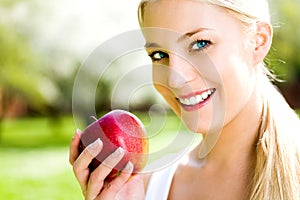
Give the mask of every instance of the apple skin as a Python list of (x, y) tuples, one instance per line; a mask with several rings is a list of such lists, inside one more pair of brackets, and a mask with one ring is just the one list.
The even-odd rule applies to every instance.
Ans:
[(140, 120), (136, 116), (129, 112), (122, 110), (113, 110), (103, 116), (99, 119), (88, 126), (84, 131), (81, 137), (81, 141), (79, 147), (79, 151), (82, 152), (84, 148), (94, 141), (99, 138), (103, 141), (103, 148), (101, 152), (93, 159), (89, 166), (90, 171), (92, 171), (96, 168), (102, 163), (105, 158), (115, 151), (118, 147), (122, 147), (125, 153), (122, 159), (112, 170), (110, 174), (106, 177), (106, 181), (110, 181), (119, 175), (122, 170), (130, 160), (134, 166), (132, 175), (134, 175), (142, 170), (145, 166), (148, 160), (149, 144), (146, 131), (144, 126)]

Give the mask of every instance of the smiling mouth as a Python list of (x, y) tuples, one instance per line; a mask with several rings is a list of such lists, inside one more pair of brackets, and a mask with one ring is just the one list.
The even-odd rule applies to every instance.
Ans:
[(193, 106), (204, 103), (205, 102), (211, 97), (216, 90), (217, 89), (213, 88), (202, 92), (196, 95), (190, 96), (186, 98), (175, 98), (184, 106)]

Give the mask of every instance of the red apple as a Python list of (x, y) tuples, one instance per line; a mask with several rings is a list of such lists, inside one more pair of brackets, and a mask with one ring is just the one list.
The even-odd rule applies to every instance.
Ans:
[(94, 141), (99, 138), (103, 141), (103, 148), (101, 152), (93, 159), (89, 166), (90, 170), (92, 171), (102, 163), (105, 158), (115, 151), (118, 147), (122, 147), (125, 151), (124, 157), (122, 159), (114, 168), (105, 180), (111, 181), (114, 178), (119, 175), (122, 169), (124, 168), (128, 161), (132, 162), (134, 166), (133, 175), (141, 171), (145, 166), (147, 162), (148, 156), (149, 144), (145, 128), (141, 121), (134, 115), (126, 111), (120, 110), (113, 110), (91, 124), (85, 129), (83, 133), (81, 138), (81, 142), (79, 148), (80, 152), (87, 146)]

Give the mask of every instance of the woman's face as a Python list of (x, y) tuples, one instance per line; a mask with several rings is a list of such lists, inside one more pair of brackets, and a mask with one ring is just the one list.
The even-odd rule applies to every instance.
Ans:
[[(153, 62), (153, 81), (156, 89), (165, 99), (176, 114), (181, 117), (190, 130), (195, 132), (206, 133), (210, 130), (216, 129), (225, 126), (232, 121), (249, 101), (251, 95), (255, 84), (255, 69), (252, 52), (251, 44), (242, 24), (233, 14), (222, 8), (206, 3), (188, 0), (178, 0), (174, 1), (164, 0), (159, 0), (147, 4), (144, 11), (143, 32), (146, 39), (146, 43), (145, 47)], [(150, 29), (147, 27), (155, 27)]]

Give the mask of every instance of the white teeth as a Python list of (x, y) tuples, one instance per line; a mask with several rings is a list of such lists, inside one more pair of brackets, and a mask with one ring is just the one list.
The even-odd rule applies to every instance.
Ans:
[(197, 104), (197, 100), (196, 97), (191, 97), (190, 100), (191, 104), (193, 105)]
[(182, 102), (182, 103), (187, 105), (190, 104), (189, 100), (188, 99), (184, 99)]
[(196, 96), (197, 102), (201, 102), (203, 100), (201, 95), (198, 95)]
[(207, 99), (214, 91), (213, 89), (207, 91), (202, 93), (201, 95), (197, 95), (189, 98), (179, 98), (179, 100), (182, 104), (190, 106), (190, 105), (194, 105), (198, 104), (203, 101)]
[(202, 98), (202, 99), (206, 99), (208, 97), (208, 93), (206, 92), (205, 92), (201, 94)]

